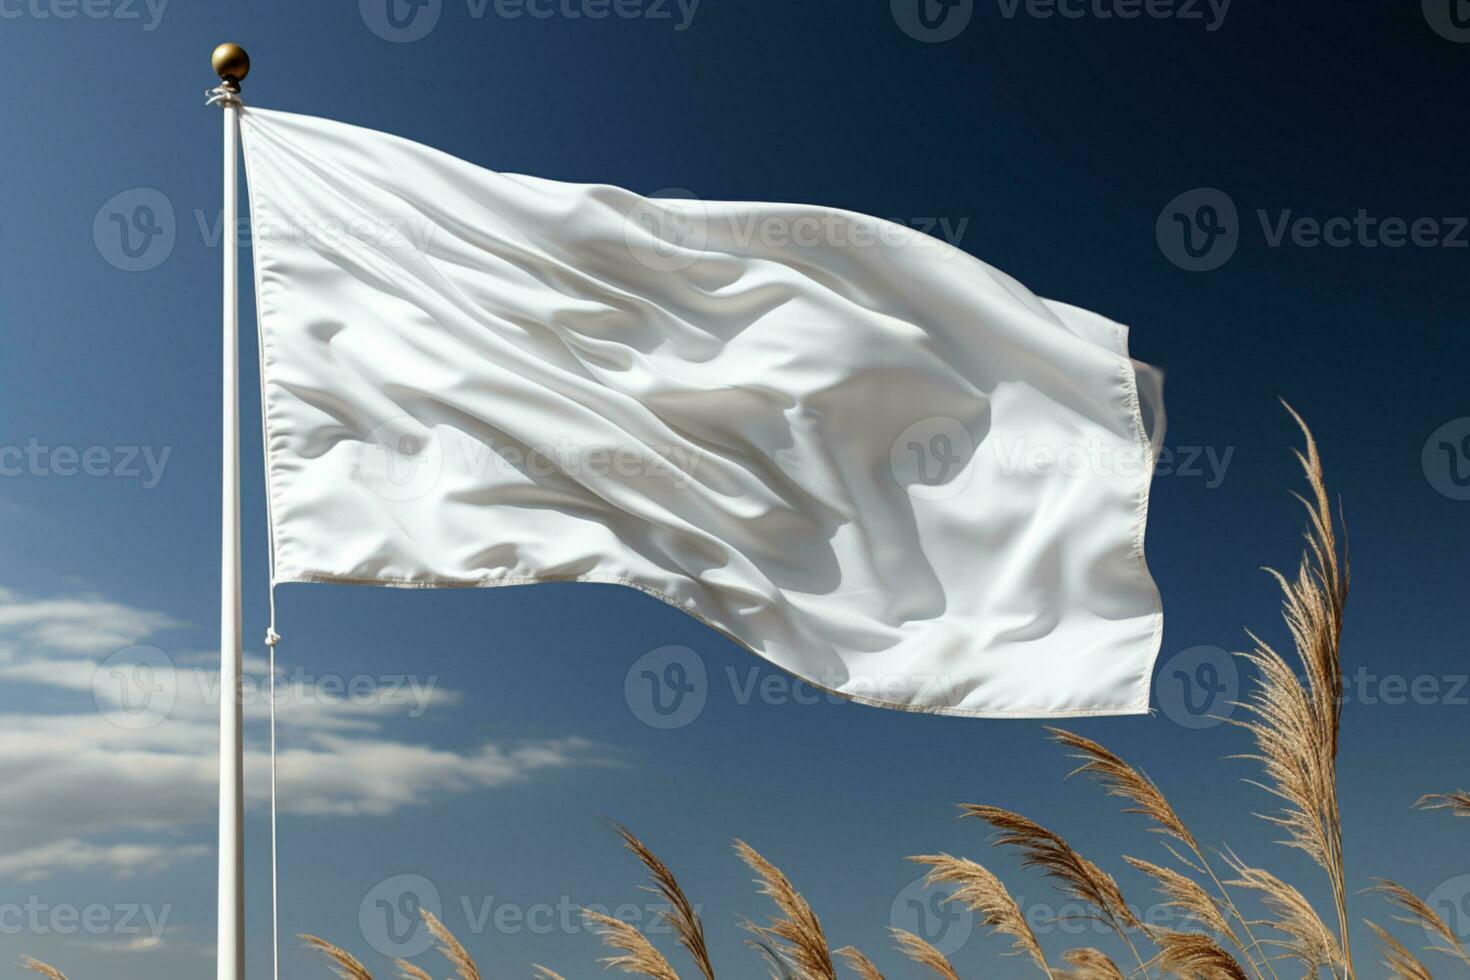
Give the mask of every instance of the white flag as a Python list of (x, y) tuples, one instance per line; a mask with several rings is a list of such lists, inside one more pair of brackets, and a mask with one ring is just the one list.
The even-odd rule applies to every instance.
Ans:
[(1011, 278), (949, 245), (898, 224), (818, 206), (647, 199), (618, 188), (495, 173), (401, 138), (318, 118), (248, 108), (242, 115), (261, 339), (275, 582), (336, 582), (438, 588), (570, 580), (630, 585), (675, 606), (808, 682), (871, 705), (978, 717), (1144, 713), (1163, 617), (1142, 549), (1153, 458), (1124, 327), (1089, 312), (1037, 298)]

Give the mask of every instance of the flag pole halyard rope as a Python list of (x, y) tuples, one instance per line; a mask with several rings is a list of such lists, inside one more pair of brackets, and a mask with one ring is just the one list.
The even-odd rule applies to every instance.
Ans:
[[(272, 611), (272, 625), (267, 634), (269, 682), (269, 745), (270, 767), (270, 850), (271, 898), (272, 962), (274, 980), (279, 980), (279, 914), (278, 891), (277, 820), (276, 683), (276, 646), (280, 638), (274, 629), (274, 612)], [(274, 607), (274, 584), (271, 588), (271, 602)]]
[(272, 963), (274, 980), (279, 980), (280, 937), (279, 932), (278, 841), (276, 648), (282, 638), (277, 630), (275, 526), (272, 502), (270, 460), (270, 435), (266, 406), (267, 393), (264, 344), (262, 336), (258, 339), (259, 395), (261, 402), (261, 440), (267, 532), (268, 600), (269, 617), (264, 642), (268, 649), (269, 691), (269, 764), (270, 770), (269, 791)]

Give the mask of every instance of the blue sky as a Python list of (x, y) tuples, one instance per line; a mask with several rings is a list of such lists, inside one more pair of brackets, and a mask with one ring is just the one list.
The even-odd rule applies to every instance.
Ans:
[[(1225, 842), (1323, 900), (1322, 876), (1246, 815), (1269, 802), (1247, 784), (1241, 733), (1191, 714), (1237, 677), (1220, 651), (1241, 648), (1245, 625), (1284, 642), (1265, 565), (1294, 565), (1301, 526), (1287, 397), (1314, 425), (1353, 539), (1342, 779), (1350, 884), (1384, 873), (1441, 902), (1470, 938), (1470, 881), (1462, 825), (1408, 808), (1418, 794), (1467, 784), (1466, 541), (1470, 541), (1466, 198), (1463, 177), (1470, 127), (1462, 91), (1470, 44), (1445, 3), (1158, 4), (1131, 18), (1128, 3), (963, 2), (927, 29), (910, 2), (439, 1), (312, 4), (163, 0), (0, 0), (7, 203), (0, 234), (0, 887), (0, 976), (23, 951), (55, 961), (75, 979), (195, 978), (212, 971), (214, 735), (208, 680), (216, 634), (219, 116), (202, 106), (214, 43), (240, 40), (255, 58), (246, 100), (397, 132), (499, 170), (714, 198), (814, 201), (930, 227), (1046, 295), (1131, 324), (1134, 355), (1167, 371), (1172, 464), (1156, 479), (1147, 550), (1167, 611), (1154, 715), (1075, 724), (1147, 769), (1207, 843)], [(828, 702), (656, 600), (612, 586), (552, 586), (423, 594), (314, 585), (282, 588), (283, 670), (283, 931), (326, 934), (387, 975), (384, 956), (422, 943), (398, 918), (406, 893), (434, 901), (491, 975), (528, 975), (531, 961), (590, 976), (598, 944), (564, 909), (590, 903), (648, 918), (638, 870), (598, 817), (629, 823), (670, 863), (701, 907), (724, 976), (759, 974), (738, 922), (767, 915), (729, 844), (740, 836), (784, 868), (815, 905), (835, 945), (859, 944), (895, 977), (913, 974), (888, 947), (889, 925), (920, 926), (972, 974), (1026, 975), (969, 921), (926, 914), (905, 855), (945, 850), (984, 859), (1039, 911), (1059, 909), (1057, 896), (955, 815), (954, 802), (995, 802), (1043, 820), (1113, 871), (1138, 905), (1153, 901), (1118, 853), (1160, 858), (1157, 843), (1091, 786), (1060, 782), (1069, 767), (1037, 723), (929, 718)], [(250, 976), (269, 975), (260, 698), (250, 704)], [(245, 424), (246, 640), (265, 626), (265, 542), (257, 433)], [(698, 675), (703, 707), (665, 728), (637, 682), (643, 657), (668, 647)], [(171, 706), (160, 718), (118, 700), (122, 682), (149, 687)], [(287, 941), (285, 976), (325, 976), (325, 967)], [(1049, 951), (1108, 941), (1055, 926), (1042, 932)], [(1359, 896), (1356, 917), (1389, 918), (1376, 898)], [(246, 296), (242, 343), (251, 364), (253, 310)], [(246, 372), (245, 419), (255, 417), (255, 378)]]

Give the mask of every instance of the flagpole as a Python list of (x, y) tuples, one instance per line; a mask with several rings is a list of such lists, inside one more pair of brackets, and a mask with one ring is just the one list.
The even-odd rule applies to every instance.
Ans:
[(217, 980), (244, 980), (243, 753), (241, 676), (242, 670), (239, 468), (237, 172), (239, 104), (239, 83), (249, 72), (249, 57), (237, 44), (221, 44), (213, 51), (212, 64), (222, 83), (210, 93), (210, 103), (221, 105), (223, 117), (223, 204), (222, 225), (223, 283), (221, 579), (219, 797)]

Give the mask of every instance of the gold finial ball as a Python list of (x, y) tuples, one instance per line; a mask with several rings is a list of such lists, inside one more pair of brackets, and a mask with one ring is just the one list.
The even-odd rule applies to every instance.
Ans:
[(223, 43), (214, 49), (211, 59), (212, 66), (220, 79), (237, 84), (247, 76), (250, 68), (250, 58), (243, 48), (233, 43)]

